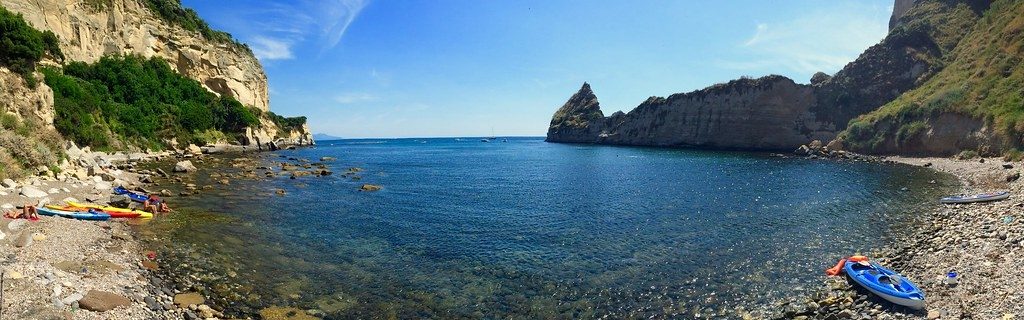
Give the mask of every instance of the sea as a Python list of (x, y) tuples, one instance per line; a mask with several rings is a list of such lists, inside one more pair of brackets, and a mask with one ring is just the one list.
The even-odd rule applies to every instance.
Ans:
[[(797, 158), (778, 154), (550, 143), (539, 137), (515, 137), (482, 142), (480, 138), (366, 139), (320, 141), (313, 147), (254, 154), (211, 156), (197, 173), (181, 181), (164, 180), (159, 187), (177, 193), (196, 185), (194, 195), (167, 198), (176, 212), (135, 227), (150, 250), (156, 251), (163, 274), (181, 291), (200, 291), (219, 309), (235, 316), (288, 312), (330, 319), (365, 318), (699, 318), (731, 317), (741, 313), (770, 314), (770, 305), (821, 288), (824, 271), (841, 257), (881, 249), (906, 235), (925, 210), (934, 210), (939, 196), (957, 189), (954, 177), (918, 167), (896, 164)], [(332, 174), (295, 177), (281, 170), (281, 162), (327, 168)], [(258, 164), (231, 165), (236, 157), (249, 157)], [(360, 191), (364, 184), (379, 185), (380, 191)], [(170, 171), (174, 161), (152, 164)]]

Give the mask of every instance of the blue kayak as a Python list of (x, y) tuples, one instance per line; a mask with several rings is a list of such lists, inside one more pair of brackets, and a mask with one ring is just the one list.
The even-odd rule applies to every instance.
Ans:
[(140, 193), (134, 192), (127, 189), (121, 186), (113, 188), (113, 192), (118, 195), (126, 195), (132, 200), (136, 202), (145, 202), (149, 197)]
[(853, 281), (864, 288), (890, 302), (917, 310), (925, 308), (925, 295), (918, 287), (897, 273), (881, 266), (874, 262), (869, 262), (868, 266), (857, 262), (846, 261), (844, 270), (847, 276)]
[(965, 195), (945, 197), (940, 199), (940, 203), (947, 204), (959, 204), (994, 201), (1003, 200), (1008, 198), (1010, 194), (1009, 191), (1001, 191), (997, 192), (985, 193), (967, 196)]
[(82, 220), (101, 221), (110, 220), (110, 215), (102, 212), (98, 212), (91, 210), (87, 212), (76, 212), (53, 209), (44, 207), (41, 207), (36, 209), (40, 215), (53, 216)]

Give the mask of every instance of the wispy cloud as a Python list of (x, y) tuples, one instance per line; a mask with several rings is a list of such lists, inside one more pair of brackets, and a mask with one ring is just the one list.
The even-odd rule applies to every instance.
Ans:
[(378, 97), (367, 93), (346, 93), (336, 96), (334, 99), (335, 102), (342, 104), (349, 104), (376, 101), (380, 99)]
[(342, 40), (345, 34), (363, 9), (369, 4), (371, 0), (298, 0), (285, 2), (270, 2), (248, 3), (244, 1), (234, 2), (240, 4), (228, 15), (222, 16), (218, 22), (228, 26), (228, 30), (247, 42), (257, 56), (262, 61), (294, 59), (305, 51), (314, 54), (322, 54), (336, 47)]
[(322, 25), (322, 38), (325, 40), (322, 46), (321, 53), (334, 48), (341, 40), (348, 28), (366, 6), (370, 0), (332, 0), (323, 2), (327, 5), (324, 9), (325, 19)]
[(887, 32), (887, 25), (879, 21), (885, 21), (888, 14), (885, 7), (854, 4), (844, 10), (820, 10), (792, 20), (757, 23), (750, 37), (737, 45), (741, 58), (737, 60), (724, 60), (717, 62), (724, 67), (747, 71), (771, 70), (775, 73), (795, 72), (805, 74), (821, 71), (833, 73), (854, 59), (865, 49), (881, 40)]
[(270, 60), (291, 59), (294, 57), (291, 49), (291, 43), (287, 40), (274, 39), (261, 36), (254, 36), (249, 43), (250, 47), (258, 59), (263, 60)]

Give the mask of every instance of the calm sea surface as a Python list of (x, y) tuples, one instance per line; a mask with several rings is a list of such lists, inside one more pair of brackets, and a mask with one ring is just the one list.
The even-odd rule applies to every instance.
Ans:
[[(231, 312), (256, 312), (268, 306), (293, 306), (303, 310), (315, 309), (331, 318), (428, 317), (444, 318), (637, 317), (686, 317), (728, 314), (739, 307), (754, 310), (784, 296), (820, 287), (823, 272), (841, 256), (885, 246), (943, 193), (955, 189), (951, 177), (909, 166), (783, 158), (760, 154), (544, 143), (542, 138), (517, 138), (487, 143), (471, 138), (418, 139), (321, 141), (317, 147), (258, 155), (266, 165), (275, 167), (289, 157), (317, 162), (323, 155), (338, 158), (325, 164), (335, 173), (328, 177), (263, 178), (265, 170), (255, 170), (260, 179), (232, 179), (230, 186), (217, 185), (209, 175), (244, 171), (227, 165), (203, 169), (193, 183), (217, 186), (197, 197), (170, 198), (180, 212), (138, 227), (160, 253), (163, 268), (189, 271), (202, 289)], [(380, 192), (358, 192), (364, 182), (384, 186)], [(353, 166), (363, 170), (353, 175), (341, 174)], [(160, 187), (181, 191), (180, 186), (164, 184)]]

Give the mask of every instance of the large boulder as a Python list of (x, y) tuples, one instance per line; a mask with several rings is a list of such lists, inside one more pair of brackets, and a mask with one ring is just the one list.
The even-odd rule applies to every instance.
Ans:
[(47, 193), (32, 186), (25, 186), (21, 188), (20, 194), (22, 195), (29, 198), (40, 198), (44, 197), (48, 195)]
[(124, 195), (111, 195), (108, 202), (110, 206), (122, 208), (127, 208), (131, 205), (132, 201), (128, 196)]
[(197, 155), (202, 154), (202, 149), (199, 147), (193, 144), (189, 144), (186, 149), (185, 151), (190, 154)]
[(108, 311), (120, 306), (128, 306), (132, 303), (128, 298), (114, 293), (94, 290), (90, 290), (78, 301), (81, 308), (87, 310), (101, 312)]
[(177, 162), (175, 166), (173, 171), (176, 172), (194, 172), (198, 169), (188, 160), (183, 160), (185, 161)]

